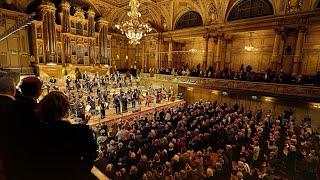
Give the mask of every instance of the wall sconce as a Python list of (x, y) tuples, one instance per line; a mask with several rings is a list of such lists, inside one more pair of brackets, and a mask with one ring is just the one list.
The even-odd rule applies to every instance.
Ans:
[(263, 99), (267, 102), (270, 102), (274, 99), (270, 97), (266, 97)]
[(227, 96), (228, 94), (225, 90), (224, 92), (223, 90), (222, 95)]
[(313, 107), (319, 109), (320, 109), (320, 103), (313, 103)]
[(128, 55), (126, 55), (125, 59), (128, 60)]
[(211, 93), (217, 95), (219, 94), (219, 91), (215, 90), (212, 90)]
[(188, 87), (187, 90), (189, 91), (193, 91), (194, 88), (192, 87)]
[(116, 58), (118, 61), (120, 58), (120, 57), (117, 53)]

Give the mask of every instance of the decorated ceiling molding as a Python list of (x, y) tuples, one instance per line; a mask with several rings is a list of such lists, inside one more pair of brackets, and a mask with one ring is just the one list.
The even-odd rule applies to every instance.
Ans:
[[(266, 1), (270, 3), (274, 11), (273, 15), (281, 15), (319, 10), (320, 0), (241, 0), (141, 0), (141, 5), (142, 19), (152, 25), (156, 31), (169, 31), (174, 30), (176, 22), (180, 19), (181, 16), (190, 11), (195, 11), (200, 14), (204, 25), (205, 26), (223, 23), (227, 22), (228, 16), (232, 10), (234, 8), (240, 3), (244, 1)], [(129, 7), (129, 0), (68, 0), (73, 7), (78, 6), (82, 8), (86, 8), (91, 7), (96, 12), (97, 16), (101, 16), (105, 19), (109, 21), (111, 27), (125, 18)], [(30, 13), (30, 11), (36, 10), (36, 6), (42, 0), (2, 0), (0, 3), (0, 7), (17, 11)], [(55, 3), (56, 5), (65, 0), (47, 0)]]

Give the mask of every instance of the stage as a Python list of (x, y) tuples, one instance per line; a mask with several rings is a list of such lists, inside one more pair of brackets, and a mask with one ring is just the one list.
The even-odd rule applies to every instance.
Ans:
[(154, 104), (152, 102), (149, 107), (144, 105), (145, 104), (139, 105), (136, 106), (139, 108), (141, 107), (141, 111), (136, 112), (132, 112), (132, 107), (128, 108), (128, 112), (120, 114), (116, 114), (114, 107), (106, 111), (106, 118), (102, 119), (96, 116), (95, 117), (91, 117), (90, 122), (89, 120), (88, 125), (93, 126), (100, 124), (100, 123), (111, 124), (117, 121), (128, 120), (132, 120), (142, 116), (144, 116), (150, 113), (153, 113), (154, 111), (164, 109), (178, 106), (186, 104), (184, 100), (177, 100), (173, 102), (166, 102)]

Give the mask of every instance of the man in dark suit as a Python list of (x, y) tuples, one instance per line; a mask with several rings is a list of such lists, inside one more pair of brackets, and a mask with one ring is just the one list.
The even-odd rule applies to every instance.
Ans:
[(18, 124), (19, 118), (18, 107), (14, 97), (16, 93), (15, 83), (13, 81), (10, 77), (5, 76), (0, 78), (0, 138), (0, 142), (1, 146), (0, 151), (0, 160), (3, 165), (3, 170), (5, 175), (7, 179), (12, 179), (24, 177), (26, 172), (23, 172), (23, 165), (24, 159), (21, 155), (21, 144), (17, 142), (19, 142), (19, 136), (20, 132), (19, 123)]

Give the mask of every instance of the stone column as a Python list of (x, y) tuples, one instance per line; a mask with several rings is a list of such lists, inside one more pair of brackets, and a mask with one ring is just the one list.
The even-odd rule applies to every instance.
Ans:
[(213, 66), (214, 60), (214, 56), (215, 52), (214, 49), (215, 45), (214, 38), (212, 37), (210, 37), (208, 43), (208, 53), (207, 68), (210, 68), (208, 67)]
[(158, 38), (156, 40), (156, 45), (155, 60), (155, 68), (154, 66), (156, 73), (159, 69), (159, 56), (160, 42)]
[(142, 51), (141, 56), (142, 56), (141, 60), (141, 64), (142, 68), (141, 66), (142, 72), (145, 72), (145, 41), (143, 41), (142, 44)]
[(279, 56), (279, 52), (281, 37), (281, 31), (280, 29), (276, 29), (275, 32), (275, 37), (273, 50), (271, 64), (272, 67), (271, 67), (273, 71), (276, 71), (278, 66)]
[(227, 38), (225, 39), (226, 41), (226, 54), (224, 64), (224, 68), (229, 68), (230, 70), (231, 59), (231, 55), (232, 41), (232, 37)]
[(220, 71), (221, 61), (221, 52), (222, 36), (220, 35), (218, 35), (217, 38), (216, 54), (215, 63), (216, 65), (215, 72), (219, 72)]
[(302, 51), (303, 45), (305, 38), (306, 28), (304, 27), (300, 27), (299, 29), (298, 38), (297, 38), (295, 51), (293, 63), (293, 73), (301, 73), (302, 56)]
[(173, 68), (172, 65), (173, 67), (173, 62), (172, 64), (173, 60), (173, 53), (172, 55), (173, 51), (172, 53), (173, 49), (173, 43), (172, 39), (170, 40), (169, 40), (168, 55), (168, 65), (167, 63), (168, 68)]
[(203, 65), (202, 63), (203, 67), (204, 72), (205, 71), (207, 70), (208, 58), (208, 52), (209, 38), (210, 38), (209, 34), (205, 34), (207, 35), (204, 35), (204, 46), (205, 44), (204, 48), (205, 46), (204, 50)]

